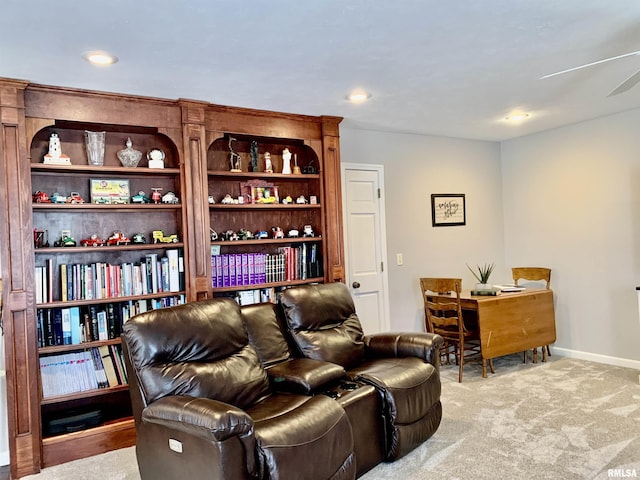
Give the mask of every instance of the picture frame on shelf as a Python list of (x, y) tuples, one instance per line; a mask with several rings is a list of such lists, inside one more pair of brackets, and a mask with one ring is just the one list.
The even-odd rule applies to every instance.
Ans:
[(251, 186), (251, 190), (250, 194), (252, 203), (257, 204), (264, 204), (279, 203), (279, 194), (278, 187), (274, 185), (261, 185), (259, 186)]
[(128, 179), (90, 179), (90, 196), (92, 204), (130, 204), (130, 185)]
[(432, 227), (449, 226), (459, 226), (466, 225), (466, 213), (465, 194), (431, 194)]

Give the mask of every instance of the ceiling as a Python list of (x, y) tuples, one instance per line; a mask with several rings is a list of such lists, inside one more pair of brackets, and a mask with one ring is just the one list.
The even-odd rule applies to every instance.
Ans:
[[(624, 93), (607, 98), (608, 93), (640, 68), (639, 54), (542, 80), (542, 75), (640, 49), (640, 0), (400, 0), (392, 3), (375, 0), (83, 0), (2, 0), (0, 7), (0, 76), (40, 83), (174, 99), (187, 98), (228, 105), (314, 115), (344, 116), (344, 127), (499, 141), (630, 109), (640, 107), (640, 85)], [(109, 68), (92, 66), (81, 57), (89, 50), (106, 50), (119, 57), (119, 62)], [(345, 100), (348, 92), (358, 87), (373, 95), (366, 104), (354, 105)], [(518, 109), (530, 113), (528, 121), (509, 125), (503, 118)]]

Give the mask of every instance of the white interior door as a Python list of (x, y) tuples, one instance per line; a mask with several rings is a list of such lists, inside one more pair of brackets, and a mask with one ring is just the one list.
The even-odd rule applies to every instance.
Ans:
[(343, 207), (345, 240), (346, 280), (353, 296), (357, 312), (365, 334), (373, 334), (389, 330), (389, 309), (386, 266), (383, 261), (386, 257), (386, 231), (385, 227), (383, 185), (384, 173), (382, 165), (353, 164), (343, 163), (342, 168)]

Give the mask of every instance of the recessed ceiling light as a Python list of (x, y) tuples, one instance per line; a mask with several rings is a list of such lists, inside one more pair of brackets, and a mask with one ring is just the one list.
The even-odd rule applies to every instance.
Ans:
[(366, 101), (370, 98), (371, 98), (371, 94), (362, 90), (358, 90), (351, 92), (347, 97), (348, 100), (353, 103), (362, 103)]
[(519, 122), (529, 118), (529, 114), (527, 113), (514, 113), (504, 118), (506, 119), (505, 120), (512, 122)]
[(106, 52), (102, 51), (93, 51), (85, 54), (84, 57), (86, 60), (95, 65), (101, 66), (105, 66), (113, 64), (117, 62), (118, 58)]

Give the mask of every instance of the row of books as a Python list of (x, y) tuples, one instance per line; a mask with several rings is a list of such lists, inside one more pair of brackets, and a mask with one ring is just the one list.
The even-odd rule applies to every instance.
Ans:
[(123, 324), (131, 317), (148, 310), (168, 307), (185, 303), (185, 296), (181, 294), (161, 298), (133, 300), (122, 302), (89, 305), (80, 307), (37, 309), (37, 323), (38, 347), (78, 344), (91, 341), (101, 341), (118, 338), (121, 333)]
[(233, 296), (234, 300), (240, 305), (247, 305), (270, 302), (275, 304), (277, 292), (274, 287), (246, 290), (235, 292)]
[(126, 262), (116, 265), (104, 262), (64, 264), (59, 265), (59, 297), (54, 299), (58, 291), (54, 292), (54, 267), (52, 259), (48, 259), (45, 265), (35, 266), (36, 303), (45, 303), (54, 301), (87, 300), (123, 297), (165, 292), (178, 292), (184, 290), (184, 266), (183, 255), (179, 249), (166, 249), (166, 256), (160, 258), (157, 253), (146, 254), (139, 262)]
[(106, 345), (98, 347), (94, 347), (81, 351), (55, 355), (41, 356), (39, 359), (42, 385), (43, 399), (91, 390), (118, 386), (127, 384), (127, 377), (121, 345)]
[(244, 253), (215, 255), (211, 256), (212, 278), (212, 288), (258, 285), (268, 283), (298, 280), (321, 277), (323, 273), (319, 244), (309, 244), (305, 243), (298, 246), (279, 247), (278, 253)]

